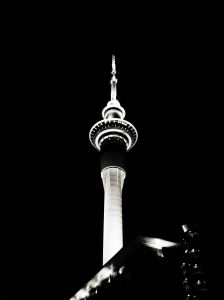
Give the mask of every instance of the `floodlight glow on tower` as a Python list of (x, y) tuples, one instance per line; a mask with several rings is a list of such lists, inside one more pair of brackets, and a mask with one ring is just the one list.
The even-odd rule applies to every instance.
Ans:
[(114, 256), (123, 246), (123, 229), (122, 206), (122, 190), (126, 174), (125, 169), (125, 153), (133, 147), (137, 141), (138, 135), (137, 131), (133, 125), (124, 119), (126, 112), (117, 99), (117, 83), (115, 57), (113, 54), (112, 59), (112, 77), (110, 82), (111, 86), (111, 99), (103, 109), (102, 114), (103, 119), (93, 125), (89, 133), (89, 138), (91, 143), (97, 150), (101, 152), (101, 174), (104, 190), (104, 220), (103, 243), (103, 265)]

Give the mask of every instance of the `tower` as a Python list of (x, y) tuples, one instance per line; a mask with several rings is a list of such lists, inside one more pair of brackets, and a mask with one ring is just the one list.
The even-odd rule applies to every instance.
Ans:
[(111, 86), (111, 99), (103, 109), (102, 114), (103, 119), (93, 125), (89, 133), (89, 138), (91, 143), (101, 154), (101, 174), (104, 190), (104, 214), (103, 237), (103, 264), (110, 260), (123, 246), (123, 229), (122, 206), (122, 190), (126, 173), (125, 163), (126, 153), (134, 146), (137, 141), (138, 135), (137, 131), (131, 123), (125, 120), (125, 111), (117, 99), (117, 83), (115, 57), (113, 54), (112, 59), (112, 77), (110, 82)]

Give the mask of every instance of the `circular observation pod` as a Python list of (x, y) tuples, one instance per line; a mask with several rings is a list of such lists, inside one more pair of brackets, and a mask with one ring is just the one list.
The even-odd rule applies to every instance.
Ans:
[(89, 138), (92, 145), (99, 151), (100, 151), (103, 144), (106, 143), (117, 143), (124, 144), (126, 148), (126, 151), (128, 151), (134, 146), (137, 141), (138, 137), (138, 134), (136, 128), (129, 122), (125, 120), (122, 120), (118, 118), (114, 118), (110, 119), (105, 119), (100, 121), (95, 124), (94, 124), (89, 133)]

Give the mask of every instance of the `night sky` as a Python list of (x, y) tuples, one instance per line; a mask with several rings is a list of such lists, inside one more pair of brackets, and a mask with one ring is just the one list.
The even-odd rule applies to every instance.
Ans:
[(2, 183), (6, 192), (2, 198), (1, 221), (1, 274), (5, 299), (38, 299), (68, 299), (99, 270), (102, 261), (103, 189), (100, 174), (99, 154), (88, 141), (89, 128), (101, 118), (101, 111), (110, 99), (111, 57), (114, 53), (116, 57), (118, 84), (118, 99), (126, 111), (126, 118), (138, 129), (139, 139), (135, 147), (127, 154), (128, 164), (123, 193), (124, 242), (127, 243), (139, 235), (159, 237), (179, 242), (181, 238), (181, 225), (188, 222), (197, 224), (203, 237), (207, 239), (209, 251), (221, 256), (220, 244), (223, 233), (222, 209), (223, 193), (223, 120), (222, 103), (223, 67), (219, 19), (212, 14), (190, 13), (167, 14), (165, 10), (125, 11), (112, 17), (105, 13), (93, 15), (91, 9), (80, 11), (82, 18), (78, 22), (79, 10), (62, 9), (57, 8), (57, 12), (35, 14), (33, 10), (16, 21), (7, 23), (7, 59), (5, 107), (2, 112), (6, 120), (3, 131), (6, 135), (5, 152), (3, 159), (6, 164)]

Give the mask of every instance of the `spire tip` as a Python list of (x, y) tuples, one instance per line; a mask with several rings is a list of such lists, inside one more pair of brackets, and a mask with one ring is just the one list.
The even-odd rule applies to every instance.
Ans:
[(116, 65), (115, 60), (115, 56), (113, 53), (112, 58), (112, 75), (115, 75), (116, 73)]

